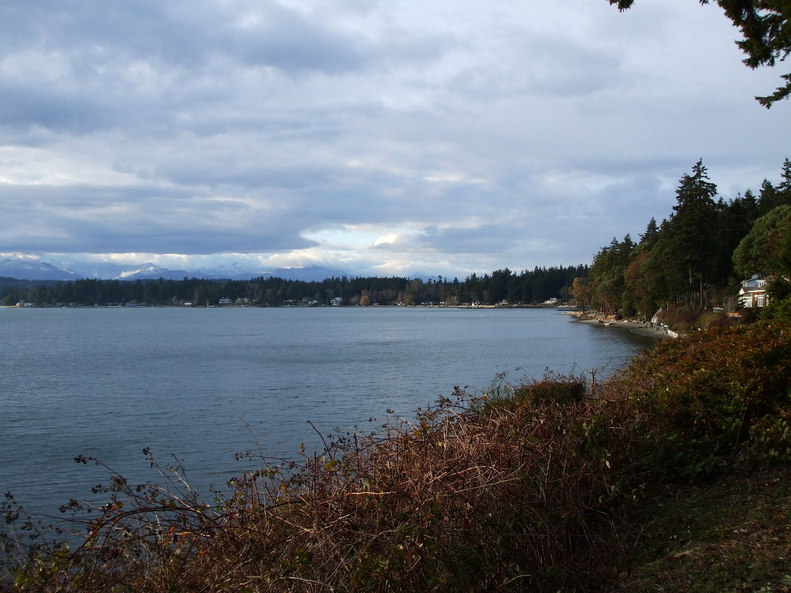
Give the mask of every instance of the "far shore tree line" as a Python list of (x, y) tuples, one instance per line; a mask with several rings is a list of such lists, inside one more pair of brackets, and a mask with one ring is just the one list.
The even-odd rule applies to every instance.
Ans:
[(397, 277), (336, 277), (318, 281), (289, 280), (273, 277), (261, 277), (243, 281), (188, 278), (181, 280), (140, 280), (132, 281), (85, 279), (73, 281), (53, 282), (0, 279), (0, 303), (9, 306), (25, 302), (35, 306), (180, 305), (202, 306), (231, 305), (270, 306), (297, 305), (328, 305), (334, 302), (341, 305), (404, 305), (443, 304), (448, 306), (509, 304), (516, 305), (538, 304), (550, 299), (566, 298), (574, 278), (587, 276), (588, 265), (563, 267), (537, 267), (517, 273), (506, 268), (482, 275), (472, 274), (464, 280), (442, 278), (428, 279)]
[(710, 181), (702, 160), (693, 165), (691, 173), (683, 175), (676, 190), (677, 201), (670, 216), (659, 224), (652, 218), (637, 242), (627, 235), (620, 241), (615, 238), (595, 255), (587, 277), (575, 278), (570, 293), (579, 305), (609, 314), (626, 317), (648, 319), (659, 309), (681, 309), (701, 311), (715, 306), (734, 311), (738, 306), (736, 297), (743, 281), (756, 275), (768, 280), (770, 297), (775, 303), (789, 299), (791, 271), (791, 162), (787, 158), (782, 166), (781, 180), (777, 185), (764, 179), (757, 198), (750, 189), (728, 201), (717, 195), (717, 186)]

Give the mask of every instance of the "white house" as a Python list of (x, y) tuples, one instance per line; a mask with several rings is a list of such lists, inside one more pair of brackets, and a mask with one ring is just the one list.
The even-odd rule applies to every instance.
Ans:
[(740, 305), (745, 308), (760, 308), (765, 307), (768, 303), (768, 297), (765, 286), (766, 280), (756, 275), (751, 278), (742, 282), (742, 286), (739, 292), (738, 301)]

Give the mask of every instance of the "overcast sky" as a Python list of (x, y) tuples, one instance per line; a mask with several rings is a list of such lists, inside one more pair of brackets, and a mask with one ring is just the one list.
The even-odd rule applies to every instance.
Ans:
[(254, 259), (269, 267), (322, 265), (370, 275), (453, 274), (583, 263), (614, 237), (641, 234), (651, 216), (660, 220), (670, 215), (679, 178), (701, 157), (724, 199), (779, 178), (783, 160), (791, 155), (791, 102), (785, 101), (766, 111), (752, 97), (773, 92), (784, 69), (751, 71), (742, 64), (735, 31), (716, 5), (701, 6), (696, 0), (637, 0), (635, 8), (622, 14), (604, 0), (553, 0), (538, 2), (447, 0), (121, 1), (4, 0), (0, 9), (0, 253), (81, 254), (135, 263), (147, 261), (181, 269)]

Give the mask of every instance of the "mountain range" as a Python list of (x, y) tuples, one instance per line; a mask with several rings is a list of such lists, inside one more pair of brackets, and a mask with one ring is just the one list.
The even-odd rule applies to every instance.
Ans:
[(292, 280), (309, 281), (320, 281), (332, 277), (351, 276), (346, 271), (317, 266), (309, 266), (301, 268), (281, 268), (270, 270), (262, 270), (240, 264), (234, 264), (224, 267), (186, 271), (169, 269), (161, 267), (149, 262), (138, 265), (128, 265), (103, 262), (76, 262), (57, 265), (30, 257), (7, 257), (0, 260), (0, 277), (12, 278), (20, 280), (65, 281), (89, 278), (107, 280), (135, 281), (156, 279), (179, 280), (191, 278), (226, 280), (247, 280), (257, 277), (275, 277)]

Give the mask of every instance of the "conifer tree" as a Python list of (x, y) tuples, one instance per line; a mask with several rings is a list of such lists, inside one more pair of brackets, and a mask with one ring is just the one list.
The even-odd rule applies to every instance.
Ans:
[(733, 255), (734, 263), (738, 272), (745, 278), (756, 274), (767, 277), (774, 276), (791, 276), (791, 205), (781, 205), (774, 209), (757, 220), (750, 231), (739, 244)]
[(624, 272), (630, 261), (635, 245), (628, 233), (621, 243), (614, 237), (609, 246), (602, 248), (594, 258), (589, 274), (590, 295), (592, 306), (611, 314), (622, 311), (625, 293), (625, 279)]
[(743, 196), (738, 196), (727, 204), (721, 200), (718, 204), (718, 215), (716, 239), (716, 250), (715, 254), (712, 281), (722, 286), (733, 285), (737, 279), (734, 275), (734, 269), (732, 255), (739, 243), (749, 232), (758, 216), (758, 203), (751, 191), (747, 190)]
[(673, 208), (674, 212), (668, 223), (665, 260), (665, 264), (683, 273), (687, 286), (686, 292), (697, 294), (697, 304), (702, 308), (704, 304), (704, 285), (709, 279), (716, 251), (716, 237), (717, 207), (714, 201), (717, 191), (716, 184), (710, 183), (704, 163), (700, 160), (693, 166), (692, 173), (683, 175), (676, 192), (677, 203)]
[(652, 217), (649, 222), (644, 233), (640, 235), (640, 239), (639, 248), (643, 250), (650, 250), (659, 238), (659, 230), (655, 218)]

